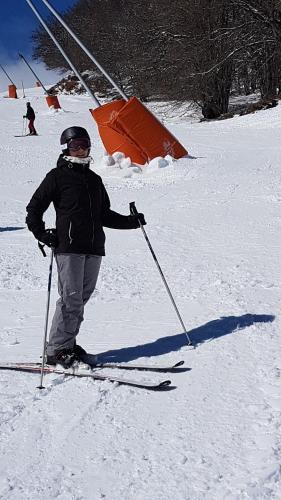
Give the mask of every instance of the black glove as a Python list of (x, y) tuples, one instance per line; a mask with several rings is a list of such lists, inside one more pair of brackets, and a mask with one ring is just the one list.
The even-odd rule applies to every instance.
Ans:
[(143, 226), (147, 224), (146, 223), (143, 213), (139, 213), (136, 215), (131, 215), (130, 214), (129, 219), (132, 225), (131, 227), (134, 228), (139, 228), (140, 226), (140, 222)]
[(37, 238), (39, 241), (43, 243), (49, 247), (56, 248), (58, 244), (58, 242), (55, 229), (47, 229), (38, 235)]
[(23, 118), (26, 118), (25, 114), (24, 116), (23, 114)]

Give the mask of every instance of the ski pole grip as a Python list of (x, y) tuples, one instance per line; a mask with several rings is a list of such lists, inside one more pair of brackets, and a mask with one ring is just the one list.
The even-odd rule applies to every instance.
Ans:
[(129, 205), (130, 207), (130, 211), (131, 215), (139, 215), (139, 214), (135, 205), (135, 202), (131, 202)]
[(38, 241), (38, 246), (44, 257), (46, 257), (46, 253), (44, 249), (44, 246), (46, 246)]

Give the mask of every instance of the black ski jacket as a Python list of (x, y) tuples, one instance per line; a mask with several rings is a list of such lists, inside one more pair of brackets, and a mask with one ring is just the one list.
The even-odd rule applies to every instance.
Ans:
[(87, 165), (69, 163), (61, 154), (57, 163), (57, 168), (52, 169), (47, 175), (32, 197), (26, 209), (27, 213), (26, 224), (38, 240), (45, 229), (45, 225), (43, 221), (43, 215), (52, 201), (56, 212), (56, 225), (58, 244), (54, 253), (71, 253), (105, 255), (105, 235), (102, 226), (118, 229), (132, 229), (140, 226), (132, 216), (125, 216), (111, 210), (109, 198), (100, 176), (91, 171)]
[(26, 115), (25, 115), (27, 119), (32, 120), (36, 119), (35, 118), (35, 113), (32, 107), (30, 106), (28, 106), (27, 109)]

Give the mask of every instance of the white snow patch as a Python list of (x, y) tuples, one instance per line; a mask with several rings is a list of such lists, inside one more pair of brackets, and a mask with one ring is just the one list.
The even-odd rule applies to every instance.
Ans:
[[(49, 254), (45, 260), (39, 252), (36, 242), (25, 226), (25, 208), (31, 196), (48, 171), (55, 166), (60, 150), (59, 138), (63, 129), (74, 124), (86, 127), (91, 135), (95, 171), (102, 176), (110, 196), (112, 209), (129, 215), (129, 202), (134, 201), (147, 220), (146, 230), (190, 335), (197, 347), (194, 351), (187, 348), (186, 339), (141, 231), (117, 231), (106, 229), (107, 244), (96, 292), (87, 305), (78, 341), (91, 352), (113, 361), (167, 364), (183, 359), (191, 371), (176, 374), (130, 373), (125, 376), (143, 380), (170, 378), (176, 389), (163, 393), (154, 393), (103, 382), (46, 377), (44, 392), (36, 389), (40, 379), (35, 375), (0, 371), (1, 398), (0, 403), (0, 498), (7, 500), (42, 500), (49, 499), (166, 500), (279, 500), (281, 488), (281, 438), (280, 345), (281, 341), (280, 302), (281, 298), (280, 237), (280, 151), (281, 107), (223, 122), (193, 123), (192, 110), (187, 121), (174, 107), (171, 122), (165, 107), (158, 106), (172, 132), (190, 152), (189, 157), (174, 162), (171, 158), (156, 158), (140, 169), (123, 156), (106, 160), (95, 123), (89, 112), (91, 101), (85, 96), (59, 96), (64, 112), (50, 113), (41, 89), (28, 89), (25, 94), (37, 112), (35, 124), (40, 136), (20, 138), (25, 101), (1, 98), (0, 131), (1, 174), (0, 179), (0, 335), (1, 361), (39, 361), (41, 355), (47, 292)], [(56, 297), (56, 272), (54, 268), (50, 315), (54, 312)], [(47, 227), (54, 226), (54, 211), (50, 207), (45, 217)]]

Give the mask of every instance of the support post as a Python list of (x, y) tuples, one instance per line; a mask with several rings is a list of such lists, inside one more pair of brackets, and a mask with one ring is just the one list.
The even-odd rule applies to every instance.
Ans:
[(22, 83), (23, 97), (23, 98), (27, 97), (25, 95), (24, 84), (22, 80), (21, 84)]
[(49, 94), (47, 90), (41, 81), (32, 68), (27, 61), (23, 55), (19, 53), (19, 57), (23, 60), (30, 70), (37, 80), (41, 85), (44, 90), (44, 91), (47, 95)]
[(38, 11), (30, 0), (26, 0), (26, 1), (35, 14), (38, 19), (49, 35), (63, 56), (86, 90), (95, 103), (96, 107), (99, 107), (100, 105), (99, 101), (97, 99), (86, 83), (81, 75), (66, 54), (64, 50), (46, 24), (41, 16)]
[(118, 92), (121, 96), (121, 97), (127, 101), (129, 100), (122, 90), (118, 85), (110, 76), (97, 60), (85, 46), (63, 19), (58, 13), (50, 4), (47, 0), (42, 0), (42, 1), (59, 21), (82, 49), (87, 55), (103, 74), (106, 78)]
[(15, 86), (14, 82), (12, 80), (2, 65), (0, 63), (0, 66), (3, 71), (11, 83), (11, 84)]

